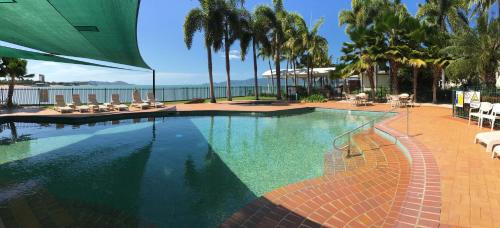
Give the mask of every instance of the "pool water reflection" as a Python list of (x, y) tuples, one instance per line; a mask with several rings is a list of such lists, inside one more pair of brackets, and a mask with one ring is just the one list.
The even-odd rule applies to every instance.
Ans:
[(272, 117), (246, 116), (207, 116), (173, 117), (126, 120), (79, 125), (70, 125), (13, 123), (3, 124), (0, 131), (0, 216), (6, 225), (19, 225), (21, 214), (28, 221), (49, 227), (60, 225), (136, 227), (140, 225), (150, 225), (164, 227), (214, 227), (247, 203), (265, 193), (279, 187), (323, 174), (324, 156), (331, 148), (331, 141), (333, 137), (366, 121), (378, 117), (378, 113), (331, 110), (318, 110), (310, 113)]

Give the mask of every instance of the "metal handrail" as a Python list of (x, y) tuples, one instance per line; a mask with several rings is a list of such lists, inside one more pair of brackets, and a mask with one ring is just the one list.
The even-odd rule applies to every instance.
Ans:
[[(393, 107), (393, 108), (389, 110), (384, 112), (382, 115), (362, 124), (363, 125), (361, 125), (342, 134), (337, 136), (333, 139), (333, 146), (334, 150), (341, 151), (347, 149), (347, 157), (351, 157), (351, 150), (352, 144), (351, 142), (352, 134), (362, 128), (368, 125), (371, 125), (370, 129), (374, 128), (376, 122), (387, 115), (387, 114), (395, 112), (393, 111), (397, 109), (400, 107)], [(348, 142), (343, 146), (338, 147), (337, 145), (337, 141), (347, 135), (348, 137)]]

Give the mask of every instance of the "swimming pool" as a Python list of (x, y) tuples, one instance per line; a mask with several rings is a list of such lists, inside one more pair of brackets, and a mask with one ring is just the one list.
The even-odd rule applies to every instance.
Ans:
[(323, 175), (325, 154), (331, 150), (333, 137), (381, 115), (375, 112), (367, 112), (317, 109), (302, 114), (271, 116), (249, 115), (183, 116), (121, 120), (77, 125), (18, 123), (3, 124), (0, 134), (0, 216), (6, 225), (20, 223), (20, 215), (26, 220), (50, 227), (67, 224), (86, 226), (126, 226), (151, 225), (163, 227), (214, 227), (247, 203), (267, 192), (288, 184)]

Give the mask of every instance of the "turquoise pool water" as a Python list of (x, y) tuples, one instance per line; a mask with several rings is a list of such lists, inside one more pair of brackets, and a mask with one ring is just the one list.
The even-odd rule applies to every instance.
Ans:
[(6, 225), (19, 223), (19, 211), (30, 214), (34, 221), (49, 228), (61, 223), (83, 226), (107, 226), (135, 227), (145, 225), (164, 227), (214, 227), (241, 207), (265, 193), (282, 186), (323, 174), (325, 153), (331, 150), (333, 137), (380, 115), (379, 113), (319, 109), (315, 111), (302, 114), (271, 117), (253, 116), (182, 116), (114, 121), (80, 125), (9, 123), (1, 125), (0, 140), (0, 216)]

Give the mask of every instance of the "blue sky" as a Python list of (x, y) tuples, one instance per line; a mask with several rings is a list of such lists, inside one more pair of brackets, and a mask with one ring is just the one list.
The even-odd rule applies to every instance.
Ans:
[[(198, 6), (198, 0), (149, 0), (142, 2), (139, 14), (138, 35), (139, 46), (143, 57), (148, 64), (157, 71), (157, 84), (169, 85), (198, 84), (208, 82), (206, 51), (202, 41), (202, 34), (197, 34), (192, 49), (188, 50), (184, 44), (182, 27), (185, 16), (189, 10)], [(94, 67), (34, 61), (29, 61), (28, 69), (30, 73), (44, 73), (49, 81), (65, 81), (88, 80), (113, 81), (120, 80), (135, 84), (151, 84), (151, 73), (147, 72), (116, 70)], [(330, 47), (330, 53), (335, 58), (339, 57), (341, 44), (348, 40), (343, 28), (338, 25), (337, 16), (341, 10), (350, 8), (350, 0), (284, 0), (285, 6), (287, 10), (301, 13), (307, 21), (312, 23), (320, 17), (325, 17), (325, 23), (319, 32), (328, 39)], [(249, 79), (253, 77), (251, 57), (244, 62), (239, 59), (239, 44), (235, 44), (231, 49), (232, 58), (231, 63), (233, 80)], [(225, 80), (224, 52), (214, 53), (214, 81), (219, 82)], [(419, 4), (425, 0), (403, 0), (410, 12), (415, 13)], [(247, 0), (246, 7), (253, 10), (257, 4), (270, 4), (272, 0)], [(259, 61), (259, 74), (268, 69), (267, 63)]]

